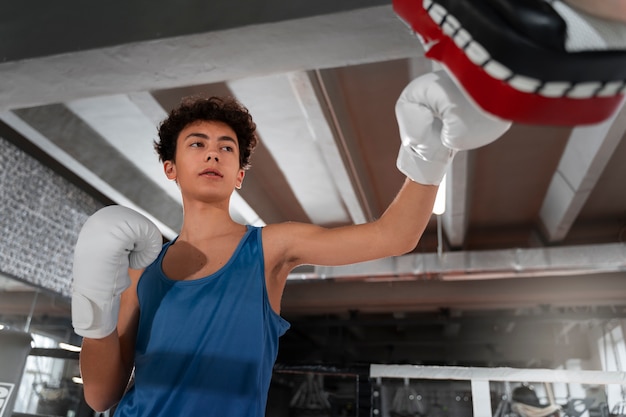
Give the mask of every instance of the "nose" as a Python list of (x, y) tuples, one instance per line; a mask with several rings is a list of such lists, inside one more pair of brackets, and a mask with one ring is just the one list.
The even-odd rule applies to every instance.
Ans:
[(210, 141), (210, 142), (206, 144), (205, 152), (206, 154), (206, 160), (207, 162), (212, 160), (212, 158), (215, 162), (219, 162), (220, 152), (219, 144), (214, 141)]

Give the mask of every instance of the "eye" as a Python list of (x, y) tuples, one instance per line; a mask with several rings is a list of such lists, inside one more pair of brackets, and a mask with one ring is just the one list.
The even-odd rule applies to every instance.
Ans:
[(226, 151), (229, 152), (233, 152), (234, 150), (235, 149), (231, 146), (227, 145), (225, 147), (224, 145), (221, 149)]
[(196, 142), (191, 142), (189, 146), (192, 147), (202, 147), (203, 145), (203, 143), (199, 141), (194, 141)]

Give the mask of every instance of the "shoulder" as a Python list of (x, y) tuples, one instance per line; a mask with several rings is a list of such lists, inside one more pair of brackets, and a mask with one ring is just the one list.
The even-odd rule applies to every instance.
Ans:
[(285, 222), (268, 225), (263, 228), (262, 236), (264, 244), (271, 244), (283, 248), (288, 248), (300, 241), (305, 239), (317, 230), (322, 229), (318, 226), (306, 223), (292, 222)]
[(282, 264), (288, 262), (290, 250), (297, 244), (294, 238), (298, 233), (302, 225), (302, 223), (286, 222), (268, 225), (262, 228), (262, 243), (266, 261), (276, 264)]
[(299, 246), (297, 239), (293, 239), (306, 225), (288, 222), (269, 225), (262, 228), (262, 236), (261, 236), (265, 266), (266, 282), (268, 293), (272, 307), (276, 312), (280, 312), (280, 301), (286, 280), (290, 271), (299, 264), (299, 260), (294, 249)]
[(262, 239), (266, 260), (272, 261), (276, 264), (284, 264), (290, 267), (294, 267), (300, 264), (301, 260), (301, 253), (307, 251), (309, 246), (318, 240), (319, 235), (324, 233), (324, 228), (313, 224), (294, 222), (285, 222), (264, 226), (262, 234)]
[(261, 228), (261, 236), (264, 252), (266, 256), (273, 255), (277, 255), (282, 252), (288, 243), (289, 236), (291, 228), (289, 223), (279, 223), (265, 226)]

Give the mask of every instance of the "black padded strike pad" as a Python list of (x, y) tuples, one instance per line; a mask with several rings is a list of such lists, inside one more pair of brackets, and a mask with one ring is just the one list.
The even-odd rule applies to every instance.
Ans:
[(609, 50), (568, 52), (565, 47), (567, 32), (566, 22), (544, 0), (417, 0), (393, 0), (394, 10), (418, 35), (424, 46), (428, 58), (441, 62), (475, 102), (491, 114), (513, 121), (534, 124), (576, 125), (598, 123), (611, 116), (619, 105), (626, 89), (626, 50)]

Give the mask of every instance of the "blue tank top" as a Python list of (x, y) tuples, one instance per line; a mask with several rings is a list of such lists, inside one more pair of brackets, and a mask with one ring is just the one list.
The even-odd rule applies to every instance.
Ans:
[(250, 226), (227, 263), (215, 273), (200, 279), (188, 281), (169, 280), (163, 273), (162, 261), (170, 243), (165, 244), (157, 260), (146, 269), (139, 281), (137, 291), (140, 308), (139, 328), (136, 342), (134, 384), (119, 403), (115, 415), (121, 417), (174, 417), (178, 416), (263, 417), (273, 368), (277, 355), (279, 338), (289, 327), (289, 323), (273, 311), (270, 305), (265, 285), (264, 262), (260, 228)]

